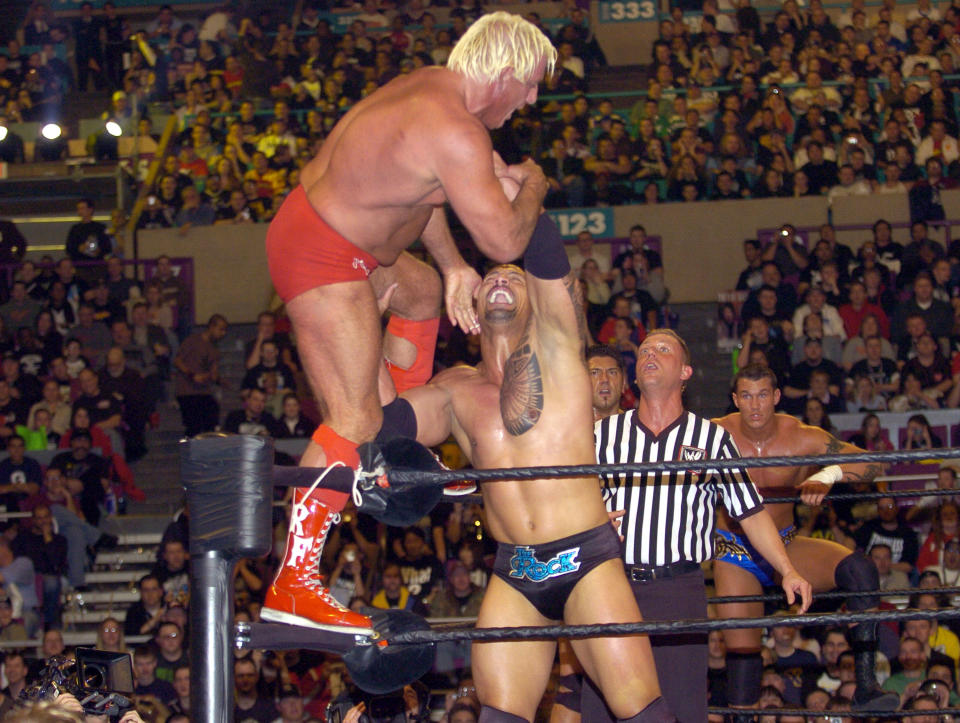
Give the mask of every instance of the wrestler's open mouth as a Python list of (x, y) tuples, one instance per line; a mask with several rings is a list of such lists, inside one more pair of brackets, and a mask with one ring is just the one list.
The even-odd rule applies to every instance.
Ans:
[(487, 299), (488, 303), (495, 304), (514, 304), (515, 299), (511, 292), (507, 288), (501, 287), (494, 287), (488, 294)]

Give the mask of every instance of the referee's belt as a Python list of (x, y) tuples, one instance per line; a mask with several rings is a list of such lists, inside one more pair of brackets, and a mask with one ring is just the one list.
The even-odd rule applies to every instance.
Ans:
[(645, 582), (673, 578), (700, 570), (700, 563), (685, 560), (661, 566), (626, 566), (627, 577), (634, 582)]

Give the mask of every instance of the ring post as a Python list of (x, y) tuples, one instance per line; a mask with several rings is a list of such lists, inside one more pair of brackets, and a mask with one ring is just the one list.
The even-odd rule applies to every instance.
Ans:
[(181, 442), (181, 475), (190, 512), (189, 529), (191, 566), (189, 615), (191, 634), (189, 655), (191, 674), (191, 720), (195, 723), (228, 723), (233, 720), (233, 669), (234, 653), (233, 596), (233, 572), (239, 558), (264, 556), (271, 550), (271, 521), (273, 446), (270, 439), (249, 435), (216, 435), (201, 436)]

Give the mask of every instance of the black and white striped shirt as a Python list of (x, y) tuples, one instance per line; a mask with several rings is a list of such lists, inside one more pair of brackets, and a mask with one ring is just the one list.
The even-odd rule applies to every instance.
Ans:
[(764, 509), (762, 500), (754, 484), (743, 470), (713, 470), (696, 467), (695, 459), (740, 459), (739, 451), (729, 433), (718, 425), (687, 411), (656, 436), (639, 421), (635, 409), (597, 421), (594, 427), (598, 464), (665, 461), (691, 459), (691, 471), (617, 475), (601, 475), (604, 497), (608, 510), (625, 510), (621, 532), (625, 538), (625, 562), (629, 565), (660, 566), (682, 561), (704, 562), (712, 557), (717, 502), (722, 501), (731, 517), (740, 520)]

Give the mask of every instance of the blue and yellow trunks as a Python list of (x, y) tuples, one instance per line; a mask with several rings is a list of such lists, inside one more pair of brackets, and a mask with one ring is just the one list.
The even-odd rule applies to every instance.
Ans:
[[(775, 585), (774, 578), (775, 571), (767, 560), (763, 558), (744, 536), (725, 530), (715, 530), (713, 560), (721, 561), (737, 566), (753, 574), (762, 586), (766, 587)], [(788, 545), (797, 534), (795, 526), (791, 525), (780, 530), (779, 534), (783, 542), (784, 546)]]
[(605, 523), (595, 528), (551, 542), (528, 546), (499, 543), (493, 570), (495, 574), (521, 593), (545, 617), (552, 620), (562, 620), (566, 601), (577, 583), (593, 569), (607, 560), (621, 558), (621, 542), (611, 523)]

